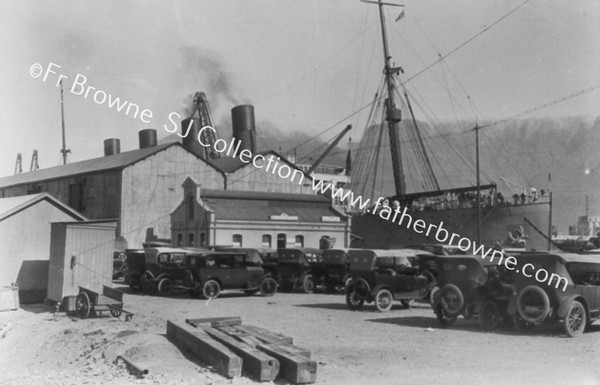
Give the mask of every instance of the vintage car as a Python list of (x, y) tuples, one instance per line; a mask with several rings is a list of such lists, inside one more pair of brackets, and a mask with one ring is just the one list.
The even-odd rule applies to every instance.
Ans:
[(326, 249), (322, 251), (321, 261), (316, 263), (311, 264), (311, 271), (310, 276), (313, 281), (312, 286), (321, 288), (325, 291), (333, 292), (334, 291), (344, 289), (350, 278), (349, 268), (350, 264), (348, 258), (348, 249)]
[(416, 266), (419, 254), (425, 253), (419, 250), (404, 249), (392, 250), (350, 249), (348, 253), (351, 279), (346, 288), (346, 302), (349, 308), (353, 310), (359, 309), (366, 303), (374, 302), (377, 310), (384, 312), (390, 310), (394, 300), (400, 301), (405, 307), (409, 307), (412, 300), (426, 298), (432, 288), (437, 285), (433, 274)]
[[(600, 262), (597, 257), (585, 255), (562, 253), (531, 253), (518, 256), (514, 275), (517, 290), (517, 294), (510, 303), (507, 311), (513, 318), (516, 327), (519, 331), (524, 332), (530, 329), (536, 324), (553, 321), (562, 321), (565, 333), (570, 337), (575, 337), (581, 335), (587, 326), (595, 320), (600, 319)], [(536, 274), (545, 282), (540, 282), (535, 278)]]
[(432, 258), (428, 258), (428, 262), (435, 265), (430, 268), (436, 272), (437, 284), (440, 289), (432, 305), (435, 313), (441, 325), (445, 327), (453, 325), (460, 314), (467, 319), (477, 316), (481, 327), (486, 330), (492, 330), (498, 327), (502, 321), (510, 319), (507, 315), (508, 304), (515, 295), (515, 287), (512, 273), (505, 270), (504, 265), (498, 265), (496, 261), (484, 260), (480, 256), (468, 255), (456, 255), (452, 256), (439, 256)]
[(248, 257), (247, 262), (250, 265), (259, 266), (263, 268), (265, 272), (277, 277), (277, 264), (269, 261), (265, 261), (263, 254), (260, 250), (252, 248), (241, 248), (229, 246), (218, 246), (214, 248), (215, 251), (234, 252), (239, 252), (246, 253)]
[(186, 260), (186, 270), (191, 276), (192, 282), (185, 284), (193, 287), (193, 291), (200, 293), (207, 299), (217, 298), (222, 290), (242, 290), (248, 295), (252, 295), (260, 291), (263, 296), (273, 296), (277, 289), (277, 281), (258, 264), (256, 260), (245, 252), (237, 251), (222, 251), (188, 256)]
[(158, 248), (149, 248), (145, 249), (145, 269), (140, 278), (142, 289), (146, 294), (154, 294), (158, 293), (166, 296), (171, 295), (179, 284), (194, 283), (190, 277), (190, 273), (187, 268), (187, 260), (186, 256), (195, 255), (202, 255), (195, 251), (177, 248), (160, 247)]
[(322, 262), (322, 251), (318, 249), (308, 248), (287, 248), (285, 249), (278, 249), (277, 268), (277, 279), (282, 291), (289, 292), (296, 288), (302, 288), (307, 293), (312, 293), (315, 285), (312, 273), (312, 267)]

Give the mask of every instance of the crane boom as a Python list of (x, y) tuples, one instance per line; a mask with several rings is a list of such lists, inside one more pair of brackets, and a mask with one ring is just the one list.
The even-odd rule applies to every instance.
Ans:
[[(215, 130), (204, 130), (202, 133), (202, 142), (209, 146), (204, 147), (205, 159), (211, 159), (220, 158), (220, 153), (215, 150), (214, 145), (218, 138), (216, 134), (216, 128), (214, 126), (209, 104), (205, 92), (196, 92), (194, 96), (192, 110), (189, 117), (191, 119), (198, 119), (199, 124), (199, 128), (208, 126), (214, 128)], [(194, 118), (197, 112), (198, 117)]]
[(334, 140), (317, 160), (308, 170), (305, 174), (309, 175), (314, 171), (323, 160), (335, 147), (347, 132), (351, 129), (352, 125), (347, 125), (342, 131)]

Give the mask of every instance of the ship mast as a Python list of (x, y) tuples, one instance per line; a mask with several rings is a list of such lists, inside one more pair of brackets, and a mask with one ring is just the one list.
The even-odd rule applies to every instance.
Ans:
[[(394, 75), (401, 71), (400, 67), (392, 67), (389, 52), (385, 23), (385, 18), (383, 8), (384, 3), (379, 0), (375, 4), (378, 4), (383, 44), (383, 48), (385, 68), (384, 71), (387, 90), (388, 94), (386, 102), (386, 120), (388, 124), (388, 129), (391, 153), (396, 196), (402, 195), (406, 193), (401, 154), (400, 149), (400, 144), (398, 132), (398, 124), (401, 120), (401, 111), (396, 106), (394, 95), (395, 84), (394, 79)], [(385, 3), (385, 5), (404, 7), (399, 4)], [(375, 3), (369, 0), (364, 2)]]

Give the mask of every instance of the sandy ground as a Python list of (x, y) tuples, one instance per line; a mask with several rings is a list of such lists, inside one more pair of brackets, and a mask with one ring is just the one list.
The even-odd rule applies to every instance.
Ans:
[[(169, 343), (165, 336), (167, 320), (220, 316), (241, 316), (244, 323), (263, 327), (292, 336), (295, 344), (311, 350), (318, 364), (317, 383), (322, 384), (565, 384), (600, 384), (600, 325), (596, 324), (580, 338), (565, 338), (560, 324), (538, 327), (529, 335), (520, 335), (508, 329), (491, 332), (482, 332), (476, 320), (459, 319), (452, 329), (441, 329), (428, 305), (417, 303), (410, 309), (404, 309), (398, 304), (389, 313), (378, 313), (371, 304), (360, 311), (351, 311), (346, 308), (343, 295), (279, 293), (269, 298), (227, 293), (212, 301), (189, 298), (183, 295), (166, 298), (135, 294), (123, 285), (125, 308), (136, 314), (130, 322), (108, 317), (82, 320), (53, 314), (53, 309), (42, 305), (26, 306), (19, 310), (0, 313), (0, 328), (5, 336), (0, 339), (0, 384), (255, 384), (251, 379), (244, 377), (227, 380)], [(141, 378), (129, 372), (124, 364), (115, 364), (114, 359), (120, 353), (139, 361), (150, 373)], [(287, 384), (284, 379), (277, 384)]]

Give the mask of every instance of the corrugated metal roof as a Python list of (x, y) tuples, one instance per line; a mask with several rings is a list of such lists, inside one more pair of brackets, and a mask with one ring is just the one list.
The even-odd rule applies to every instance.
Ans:
[(285, 215), (298, 218), (298, 220), (280, 220), (285, 223), (304, 222), (323, 222), (322, 217), (340, 217), (340, 222), (346, 222), (346, 218), (331, 208), (330, 200), (321, 196), (302, 194), (289, 194), (260, 192), (203, 190), (202, 198), (209, 208), (215, 211), (217, 219), (249, 221), (279, 221), (276, 219), (272, 220), (270, 216), (278, 216)]
[(120, 169), (140, 161), (154, 154), (172, 146), (177, 145), (182, 146), (178, 143), (169, 143), (161, 145), (128, 151), (113, 155), (96, 158), (53, 167), (48, 168), (7, 177), (0, 178), (0, 188), (4, 187), (55, 179), (71, 176), (115, 169)]
[[(8, 217), (13, 215), (22, 210), (42, 200), (46, 200), (70, 215), (75, 219), (86, 220), (86, 218), (47, 193), (42, 193), (38, 194), (27, 195), (5, 198), (0, 198), (0, 221), (1, 221)], [(46, 218), (42, 218), (42, 220), (46, 220)]]

